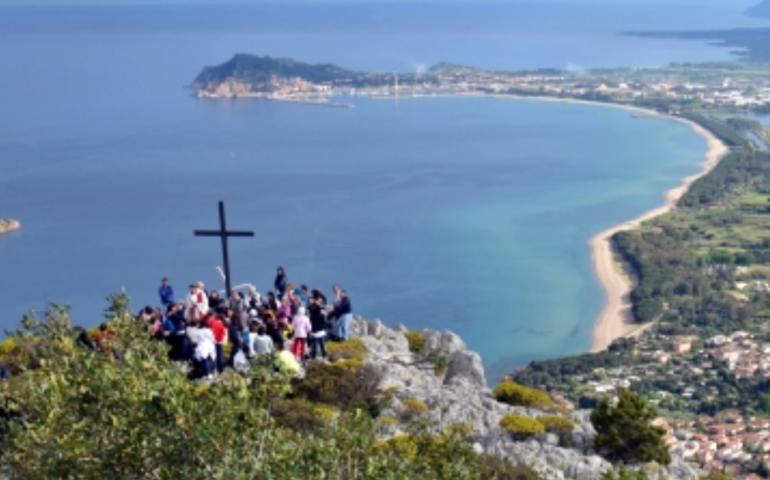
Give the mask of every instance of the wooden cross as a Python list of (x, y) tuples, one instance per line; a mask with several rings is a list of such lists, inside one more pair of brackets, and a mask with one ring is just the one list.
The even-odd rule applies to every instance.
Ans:
[(254, 237), (254, 231), (228, 231), (226, 224), (225, 206), (223, 201), (219, 201), (219, 210), (220, 230), (195, 230), (193, 235), (203, 237), (221, 237), (224, 266), (226, 291), (225, 292), (225, 298), (229, 298), (231, 290), (231, 280), (229, 260), (228, 241), (228, 237)]

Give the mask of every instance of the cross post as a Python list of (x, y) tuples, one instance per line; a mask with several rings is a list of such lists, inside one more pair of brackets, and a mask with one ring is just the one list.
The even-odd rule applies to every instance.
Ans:
[(223, 201), (219, 201), (219, 220), (220, 226), (219, 230), (195, 230), (193, 235), (203, 237), (220, 237), (221, 240), (225, 275), (225, 298), (229, 298), (232, 286), (231, 281), (229, 258), (228, 237), (254, 237), (254, 231), (228, 231), (226, 221), (225, 206)]

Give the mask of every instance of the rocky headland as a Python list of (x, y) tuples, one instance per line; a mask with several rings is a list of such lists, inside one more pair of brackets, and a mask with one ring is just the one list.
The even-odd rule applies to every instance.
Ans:
[[(563, 480), (567, 479), (596, 480), (614, 466), (593, 451), (593, 441), (596, 433), (590, 420), (588, 410), (560, 411), (576, 425), (566, 443), (555, 434), (546, 434), (523, 441), (516, 441), (500, 427), (500, 421), (505, 415), (514, 414), (535, 418), (554, 413), (542, 410), (512, 406), (499, 402), (487, 386), (481, 358), (477, 353), (469, 350), (461, 338), (454, 333), (425, 330), (418, 332), (421, 344), (418, 349), (408, 340), (409, 331), (400, 325), (388, 329), (378, 320), (368, 321), (356, 318), (352, 327), (353, 336), (361, 339), (368, 352), (365, 363), (377, 369), (381, 375), (380, 388), (393, 394), (392, 408), (382, 413), (384, 417), (396, 419), (405, 408), (416, 401), (426, 407), (424, 414), (432, 421), (437, 431), (460, 424), (470, 427), (473, 431), (474, 449), (515, 463), (529, 465), (545, 480)], [(657, 464), (638, 465), (633, 468), (643, 468), (652, 480), (664, 479), (679, 480), (697, 478), (700, 474), (675, 454), (671, 465), (664, 467)], [(400, 424), (395, 421), (385, 427), (385, 436), (395, 436), (402, 433)]]
[(20, 224), (17, 220), (4, 219), (0, 219), (0, 234), (7, 233), (16, 230), (20, 229)]

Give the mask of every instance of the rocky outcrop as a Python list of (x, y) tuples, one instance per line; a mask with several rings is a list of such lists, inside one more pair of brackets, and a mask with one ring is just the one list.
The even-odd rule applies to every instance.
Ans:
[(20, 224), (18, 221), (12, 220), (0, 219), (0, 234), (7, 233), (16, 230), (20, 229)]
[[(467, 349), (462, 339), (452, 332), (438, 332), (426, 329), (420, 332), (425, 341), (419, 352), (411, 352), (409, 343), (404, 334), (408, 330), (400, 324), (392, 329), (384, 326), (379, 320), (367, 321), (356, 317), (352, 326), (353, 335), (361, 338), (369, 352), (367, 363), (378, 370), (382, 376), (380, 387), (394, 395), (393, 407), (382, 414), (396, 419), (404, 409), (404, 402), (418, 400), (428, 408), (424, 414), (433, 421), (437, 430), (459, 424), (467, 425), (473, 429), (474, 449), (512, 461), (529, 465), (546, 480), (563, 480), (567, 479), (598, 480), (604, 472), (612, 467), (607, 461), (593, 452), (593, 440), (596, 433), (589, 419), (590, 411), (576, 411), (569, 416), (576, 424), (569, 447), (561, 446), (558, 436), (547, 435), (524, 442), (516, 442), (499, 427), (501, 417), (513, 413), (535, 418), (547, 412), (506, 405), (497, 401), (486, 384), (482, 361), (478, 354)], [(679, 458), (666, 469), (653, 464), (642, 466), (652, 480), (662, 479), (681, 480), (696, 478), (699, 474)], [(389, 426), (388, 435), (400, 434), (398, 426)]]

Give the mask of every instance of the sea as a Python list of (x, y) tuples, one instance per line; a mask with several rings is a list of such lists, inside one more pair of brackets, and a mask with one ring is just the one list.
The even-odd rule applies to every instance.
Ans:
[(203, 280), (210, 289), (223, 286), (216, 267), (222, 265), (218, 239), (193, 237), (193, 230), (217, 228), (217, 201), (226, 201), (229, 227), (255, 231), (255, 237), (230, 240), (233, 283), (253, 283), (263, 292), (270, 289), (276, 266), (285, 266), (290, 280), (328, 291), (334, 282), (348, 290), (356, 314), (392, 325), (452, 330), (483, 356), (490, 382), (528, 361), (582, 353), (590, 350), (593, 325), (605, 299), (592, 269), (588, 240), (599, 232), (661, 204), (664, 192), (698, 170), (707, 144), (687, 126), (669, 120), (635, 118), (626, 110), (551, 102), (436, 97), (395, 101), (347, 98), (356, 108), (338, 109), (250, 100), (198, 100), (187, 87), (203, 66), (222, 63), (239, 51), (379, 71), (419, 71), (443, 60), (491, 69), (584, 68), (618, 66), (657, 66), (673, 62), (730, 59), (731, 50), (700, 42), (622, 36), (628, 30), (713, 29), (762, 24), (741, 14), (752, 1), (537, 1), (498, 2), (256, 3), (245, 5), (195, 5), (4, 6), (0, 15), (0, 216), (21, 220), (22, 230), (0, 237), (0, 327), (12, 330), (29, 310), (43, 311), (48, 301), (70, 305), (75, 323), (90, 326), (101, 322), (106, 295), (125, 289), (135, 309), (156, 304), (159, 279), (167, 275), (181, 297), (192, 280)]

